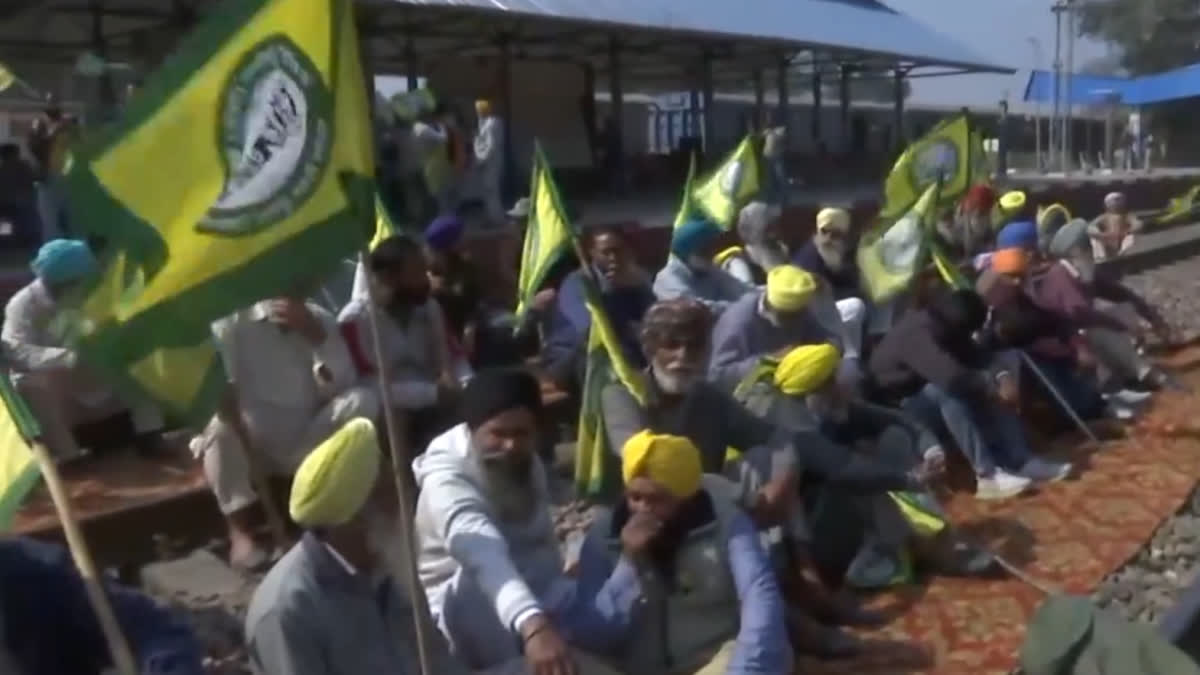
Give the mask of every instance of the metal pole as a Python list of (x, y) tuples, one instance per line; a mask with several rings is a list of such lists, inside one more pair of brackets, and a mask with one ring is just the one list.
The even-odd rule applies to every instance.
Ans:
[(819, 65), (814, 65), (812, 77), (812, 101), (810, 133), (814, 148), (818, 145), (822, 137), (823, 98), (822, 95), (823, 91), (822, 76)]
[[(1034, 102), (1035, 149), (1035, 170), (1040, 170), (1042, 167), (1042, 144), (1041, 127), (1042, 107), (1040, 95), (1036, 95)], [(1033, 65), (1035, 73), (1041, 71), (1042, 58), (1040, 41), (1034, 37), (1027, 38), (1033, 50)]]
[(844, 153), (850, 152), (851, 144), (850, 114), (851, 102), (851, 76), (852, 68), (848, 65), (840, 65), (839, 91), (840, 145), (840, 151)]
[(1070, 172), (1073, 162), (1073, 109), (1074, 105), (1072, 84), (1073, 80), (1075, 29), (1075, 5), (1074, 0), (1066, 0), (1066, 35), (1067, 43), (1066, 68), (1065, 72), (1066, 80), (1066, 91), (1067, 95), (1063, 139), (1064, 171)]
[(717, 146), (716, 133), (716, 121), (715, 98), (713, 76), (713, 57), (707, 50), (702, 54), (701, 63), (701, 78), (703, 109), (703, 150), (706, 156), (715, 156)]
[(753, 126), (756, 131), (761, 132), (769, 127), (765, 118), (765, 91), (764, 74), (762, 68), (756, 68), (753, 75), (754, 83), (755, 104), (754, 113), (754, 122)]
[(624, 148), (624, 104), (621, 53), (621, 44), (616, 36), (610, 36), (608, 54), (609, 65), (610, 113), (613, 125), (612, 151), (617, 155), (612, 164), (617, 173), (615, 180), (621, 191), (624, 192), (626, 175), (626, 162)]
[(786, 133), (789, 123), (789, 103), (788, 80), (789, 60), (786, 55), (780, 54), (777, 66), (777, 83), (776, 81), (778, 99), (777, 104), (777, 118), (774, 125), (783, 127)]
[(1061, 162), (1060, 142), (1060, 114), (1062, 74), (1061, 15), (1061, 3), (1055, 5), (1052, 9), (1055, 19), (1055, 38), (1053, 72), (1053, 109), (1050, 127), (1050, 151), (1051, 163)]

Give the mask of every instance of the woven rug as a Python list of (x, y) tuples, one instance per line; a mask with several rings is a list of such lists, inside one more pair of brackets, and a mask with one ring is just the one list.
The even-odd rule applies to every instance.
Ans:
[[(1078, 478), (1049, 486), (1027, 496), (1002, 502), (980, 502), (961, 490), (947, 497), (946, 506), (957, 527), (1035, 577), (1072, 593), (1089, 593), (1108, 575), (1134, 556), (1164, 520), (1180, 508), (1200, 477), (1200, 421), (1194, 400), (1181, 395), (1161, 394), (1128, 439), (1089, 448), (1067, 439), (1052, 445), (1045, 454), (1078, 462)], [(961, 675), (1004, 674), (1014, 668), (1027, 621), (1042, 599), (1040, 592), (1017, 580), (965, 580), (936, 578), (927, 584), (874, 598), (871, 604), (893, 612), (896, 618), (883, 628), (861, 634), (872, 644), (864, 657), (845, 662), (822, 662), (803, 658), (796, 671), (805, 674), (898, 675), (902, 673)], [(1191, 386), (1200, 386), (1200, 350), (1187, 350), (1168, 361)]]

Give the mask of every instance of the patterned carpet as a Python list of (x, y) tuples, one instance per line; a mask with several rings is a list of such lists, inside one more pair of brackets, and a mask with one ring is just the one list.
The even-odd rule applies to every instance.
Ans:
[[(998, 503), (979, 502), (961, 490), (947, 498), (948, 511), (961, 530), (1002, 555), (1036, 579), (1074, 593), (1089, 593), (1104, 577), (1132, 557), (1151, 536), (1160, 523), (1180, 507), (1200, 477), (1200, 419), (1195, 419), (1195, 402), (1184, 396), (1163, 394), (1128, 439), (1090, 447), (1064, 439), (1050, 448), (1048, 455), (1071, 459), (1083, 467), (1077, 479), (1053, 485), (1026, 497)], [(806, 675), (927, 673), (941, 675), (1007, 674), (1015, 665), (1026, 622), (1041, 600), (1041, 593), (1018, 580), (958, 580), (937, 578), (927, 585), (873, 599), (873, 604), (893, 610), (897, 617), (883, 629), (862, 634), (873, 643), (866, 657), (837, 664), (803, 659), (797, 671)], [(1192, 386), (1200, 386), (1200, 349), (1190, 349), (1166, 361)]]

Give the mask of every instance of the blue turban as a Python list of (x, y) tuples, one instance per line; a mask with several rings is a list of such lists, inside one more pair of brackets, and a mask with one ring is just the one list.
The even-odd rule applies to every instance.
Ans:
[(42, 245), (31, 265), (32, 272), (44, 282), (51, 285), (59, 285), (74, 282), (92, 275), (97, 271), (98, 264), (88, 245), (84, 241), (69, 239), (54, 239)]
[(444, 215), (438, 217), (431, 222), (424, 232), (424, 237), (427, 244), (432, 248), (439, 251), (446, 251), (453, 247), (462, 236), (465, 226), (461, 219), (454, 215)]
[(671, 244), (671, 252), (682, 260), (686, 260), (691, 256), (701, 251), (705, 246), (710, 244), (720, 236), (720, 231), (714, 223), (703, 219), (693, 219), (681, 224), (673, 233)]
[(996, 249), (1014, 248), (1035, 249), (1038, 243), (1037, 225), (1031, 221), (1017, 221), (1004, 226), (999, 232), (996, 239)]

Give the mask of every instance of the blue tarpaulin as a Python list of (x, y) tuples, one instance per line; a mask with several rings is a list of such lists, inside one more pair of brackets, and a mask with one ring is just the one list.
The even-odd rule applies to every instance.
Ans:
[[(1088, 105), (1115, 102), (1127, 105), (1145, 105), (1200, 96), (1200, 63), (1160, 73), (1134, 78), (1109, 77), (1074, 74), (1069, 79), (1069, 92), (1063, 89), (1060, 100), (1079, 105)], [(1026, 102), (1052, 103), (1054, 99), (1053, 71), (1032, 71), (1025, 90), (1024, 98)], [(1067, 79), (1064, 75), (1060, 81), (1060, 87), (1068, 87)]]

